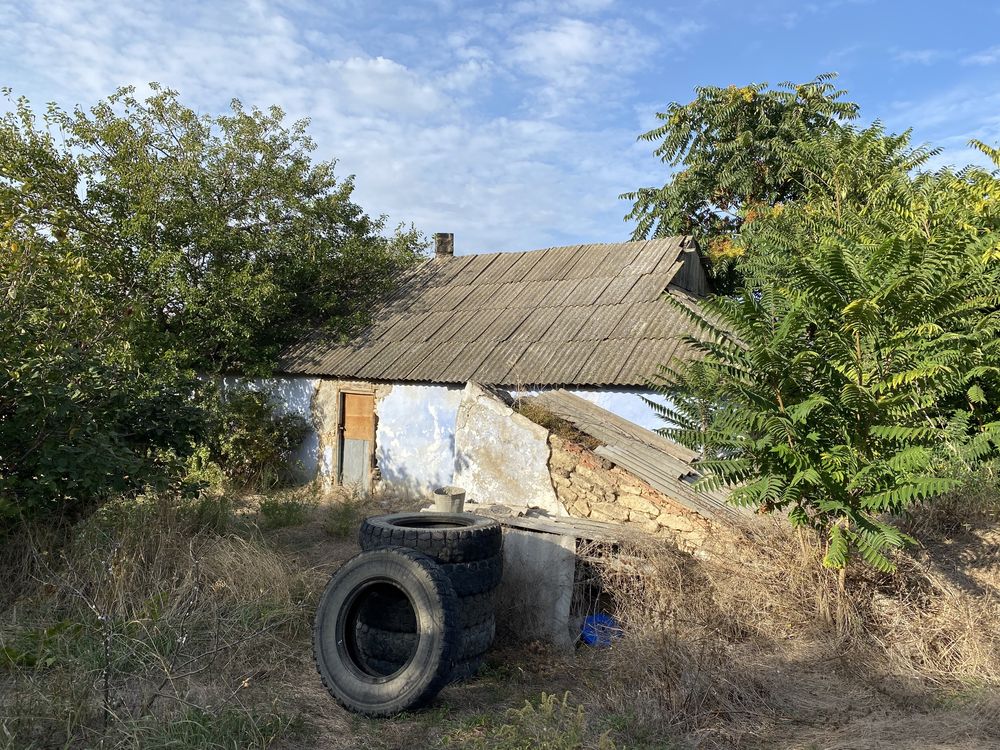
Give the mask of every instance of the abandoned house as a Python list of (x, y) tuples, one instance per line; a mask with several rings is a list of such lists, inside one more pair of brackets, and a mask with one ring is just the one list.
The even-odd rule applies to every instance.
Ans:
[[(434, 256), (410, 273), (372, 318), (371, 325), (347, 345), (316, 333), (285, 352), (274, 386), (287, 407), (309, 417), (316, 430), (299, 455), (305, 474), (334, 484), (413, 495), (452, 483), (466, 488), (470, 501), (536, 506), (554, 515), (586, 516), (601, 520), (637, 520), (655, 529), (658, 501), (679, 503), (675, 530), (700, 534), (684, 516), (691, 510), (700, 515), (713, 500), (695, 494), (686, 480), (694, 455), (651, 432), (659, 420), (644, 398), (658, 398), (649, 383), (658, 366), (686, 352), (678, 336), (690, 330), (686, 315), (660, 298), (665, 293), (690, 306), (707, 291), (706, 277), (693, 242), (687, 237), (563, 247), (533, 251), (453, 256), (453, 236), (438, 234)], [(511, 395), (531, 400), (600, 445), (598, 452), (579, 450), (512, 407)]]

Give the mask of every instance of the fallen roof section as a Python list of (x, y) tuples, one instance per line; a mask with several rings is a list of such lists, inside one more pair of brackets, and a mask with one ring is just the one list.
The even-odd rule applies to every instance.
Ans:
[(573, 425), (576, 429), (593, 437), (601, 443), (594, 452), (617, 465), (690, 510), (712, 520), (735, 521), (748, 514), (746, 510), (729, 505), (726, 492), (697, 490), (692, 484), (700, 475), (694, 465), (699, 454), (614, 414), (581, 397), (561, 389), (544, 392), (526, 399)]
[(561, 247), (534, 251), (432, 258), (413, 271), (401, 284), (396, 294), (374, 313), (371, 325), (347, 344), (317, 332), (287, 350), (280, 359), (280, 372), (389, 382), (476, 383), (513, 387), (569, 385), (584, 386), (646, 386), (660, 365), (692, 354), (679, 339), (696, 331), (685, 313), (661, 299), (667, 293), (688, 304), (707, 292), (707, 280), (691, 237), (671, 237), (646, 241)]

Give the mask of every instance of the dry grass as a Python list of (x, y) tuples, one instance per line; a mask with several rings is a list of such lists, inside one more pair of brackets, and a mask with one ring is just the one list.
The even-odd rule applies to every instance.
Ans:
[(308, 506), (299, 524), (259, 531), (259, 501), (234, 512), (223, 498), (179, 506), (154, 499), (135, 505), (109, 505), (77, 530), (62, 548), (39, 542), (11, 552), (30, 576), (14, 606), (0, 612), (0, 748), (50, 747), (165, 748), (471, 748), (503, 750), (518, 748), (825, 748), (980, 748), (1000, 745), (1000, 645), (998, 639), (1000, 572), (995, 495), (936, 506), (907, 520), (926, 545), (898, 557), (899, 573), (890, 576), (852, 569), (842, 596), (836, 576), (822, 569), (816, 541), (763, 518), (734, 543), (694, 558), (658, 540), (636, 537), (611, 555), (597, 547), (585, 551), (627, 635), (608, 649), (559, 654), (537, 645), (519, 644), (494, 652), (479, 679), (447, 688), (430, 710), (382, 721), (367, 721), (340, 710), (320, 686), (309, 658), (309, 619), (326, 574), (356, 552), (355, 531), (362, 514), (394, 510), (394, 499), (335, 497)]
[(592, 436), (577, 429), (569, 422), (554, 414), (541, 406), (531, 397), (525, 397), (515, 401), (513, 407), (516, 411), (535, 423), (547, 429), (553, 434), (591, 450), (595, 449), (601, 445), (600, 441)]
[[(961, 731), (1000, 740), (1000, 628), (1000, 567), (996, 560), (997, 528), (990, 517), (966, 513), (960, 540), (951, 532), (922, 549), (899, 555), (897, 573), (885, 576), (859, 567), (849, 572), (846, 594), (840, 593), (836, 576), (820, 567), (821, 548), (815, 539), (764, 518), (749, 528), (743, 538), (698, 559), (660, 543), (637, 539), (624, 545), (619, 556), (604, 555), (595, 547), (592, 562), (607, 591), (613, 592), (614, 613), (628, 634), (604, 655), (611, 678), (591, 699), (596, 709), (629, 716), (631, 731), (663, 733), (708, 747), (801, 746), (779, 740), (784, 732), (794, 735), (815, 724), (834, 726), (857, 718), (858, 710), (944, 710), (934, 721), (946, 725), (948, 712), (961, 714)], [(970, 548), (989, 557), (970, 567)], [(930, 731), (918, 721), (909, 723), (913, 732)], [(964, 585), (953, 575), (958, 570), (965, 578)]]
[(250, 526), (240, 534), (220, 534), (194, 527), (192, 509), (154, 497), (137, 503), (109, 504), (78, 528), (66, 547), (35, 550), (31, 572), (36, 589), (2, 614), (0, 632), (0, 747), (84, 746), (123, 747), (249, 746), (288, 729), (294, 721), (280, 706), (246, 708), (258, 682), (282, 670), (288, 656), (288, 640), (304, 634), (310, 618), (312, 584), (307, 575), (259, 542)]

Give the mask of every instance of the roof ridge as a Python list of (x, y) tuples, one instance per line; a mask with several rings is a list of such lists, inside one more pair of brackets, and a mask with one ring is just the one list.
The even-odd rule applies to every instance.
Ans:
[[(622, 246), (646, 243), (672, 242), (677, 241), (678, 249), (687, 249), (693, 240), (692, 236), (688, 234), (638, 240), (632, 240), (591, 243), (573, 243), (565, 245), (551, 246), (526, 250), (511, 250), (462, 253), (447, 257), (437, 259), (446, 262), (453, 259), (495, 254), (500, 255), (515, 253), (524, 253), (529, 254), (542, 253), (573, 248), (604, 248), (614, 246)], [(427, 260), (433, 260), (436, 258), (432, 257)]]

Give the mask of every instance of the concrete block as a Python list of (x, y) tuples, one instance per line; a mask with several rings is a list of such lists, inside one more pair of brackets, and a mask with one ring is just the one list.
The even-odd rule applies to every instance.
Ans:
[(576, 640), (570, 626), (570, 617), (576, 560), (576, 541), (574, 537), (506, 528), (504, 532), (504, 567), (503, 578), (498, 591), (497, 622), (501, 637), (516, 641), (544, 640), (562, 648), (570, 648)]

